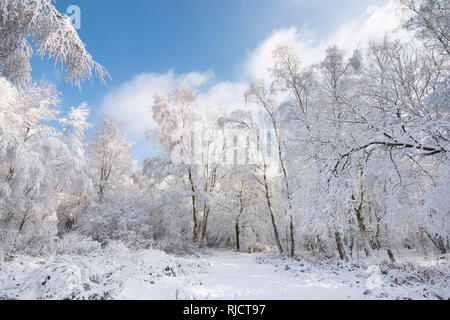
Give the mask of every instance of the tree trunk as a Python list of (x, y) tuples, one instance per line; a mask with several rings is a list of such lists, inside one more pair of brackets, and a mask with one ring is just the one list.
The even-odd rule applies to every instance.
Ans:
[(385, 224), (383, 227), (383, 232), (384, 244), (389, 258), (392, 264), (396, 262), (395, 259), (393, 252), (390, 245), (390, 241), (389, 238), (387, 225)]
[(236, 249), (239, 253), (240, 249), (240, 241), (239, 224), (239, 219), (237, 219), (235, 224), (235, 228), (236, 244)]
[(22, 231), (25, 224), (26, 219), (28, 215), (28, 212), (26, 212), (23, 217), (22, 219), (16, 235), (15, 238), (12, 249), (10, 255), (12, 256), (14, 254), (16, 247), (19, 236)]
[(285, 252), (284, 251), (279, 238), (278, 228), (277, 227), (274, 215), (271, 202), (270, 197), (269, 187), (267, 182), (267, 178), (266, 174), (264, 174), (264, 178), (265, 192), (266, 199), (270, 215), (274, 234), (275, 241), (281, 255)]
[(204, 212), (202, 222), (202, 230), (200, 243), (199, 248), (203, 248), (205, 238), (207, 227), (208, 218), (209, 212), (209, 208), (206, 204), (204, 207)]
[(382, 241), (380, 240), (381, 236), (381, 225), (379, 215), (378, 215), (375, 210), (375, 215), (377, 223), (376, 232), (375, 236), (373, 239), (372, 244), (374, 249), (380, 250)]
[(447, 249), (443, 238), (442, 236), (437, 236), (437, 241), (439, 245), (439, 249), (441, 254), (445, 254), (447, 253)]
[(344, 246), (341, 234), (337, 231), (335, 231), (335, 236), (337, 248), (339, 255), (342, 261), (343, 260), (347, 260), (346, 256), (344, 252)]
[(370, 255), (369, 242), (366, 229), (363, 218), (362, 217), (362, 209), (360, 206), (356, 212), (356, 216), (359, 229), (361, 235), (361, 239), (363, 247), (366, 257), (369, 257)]
[[(363, 180), (364, 172), (362, 167), (360, 167), (359, 172), (360, 192), (360, 196), (359, 205), (357, 209), (356, 207), (355, 213), (359, 229), (361, 236), (361, 240), (366, 257), (370, 257), (369, 243), (365, 225), (364, 222), (363, 216), (362, 216), (364, 204), (364, 195)], [(355, 199), (354, 195), (353, 197), (352, 195), (353, 200)]]
[(294, 217), (290, 216), (290, 229), (291, 247), (291, 257), (295, 257), (295, 240), (294, 231), (293, 218)]
[(193, 195), (192, 199), (193, 205), (193, 220), (194, 224), (193, 229), (193, 242), (195, 245), (198, 241), (198, 227), (197, 216), (195, 206), (195, 198)]
[(191, 195), (192, 201), (193, 223), (194, 223), (193, 230), (193, 242), (195, 245), (198, 241), (198, 226), (197, 215), (196, 204), (195, 189), (195, 185), (193, 181), (192, 172), (190, 168), (188, 171), (188, 177), (191, 185), (192, 197)]

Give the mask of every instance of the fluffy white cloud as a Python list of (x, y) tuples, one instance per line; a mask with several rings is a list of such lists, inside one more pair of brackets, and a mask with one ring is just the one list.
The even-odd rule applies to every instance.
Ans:
[(270, 73), (269, 69), (272, 64), (272, 53), (275, 48), (280, 45), (288, 45), (294, 48), (300, 58), (303, 65), (310, 65), (322, 61), (324, 57), (326, 49), (332, 45), (336, 45), (350, 56), (355, 48), (364, 48), (368, 41), (382, 37), (387, 33), (391, 33), (395, 37), (403, 38), (407, 36), (406, 32), (400, 30), (402, 19), (402, 12), (397, 1), (391, 0), (381, 7), (375, 5), (369, 6), (366, 12), (363, 16), (348, 22), (342, 25), (332, 34), (321, 39), (306, 25), (299, 29), (295, 26), (274, 30), (266, 39), (262, 41), (254, 51), (249, 54), (247, 60), (242, 64), (243, 70), (242, 76), (247, 80), (258, 79), (270, 80)]
[(248, 55), (247, 59), (242, 66), (242, 73), (243, 79), (249, 80), (260, 79), (270, 80), (270, 72), (269, 70), (273, 62), (273, 57), (272, 52), (280, 45), (288, 45), (294, 48), (299, 53), (303, 63), (309, 64), (317, 55), (323, 51), (322, 48), (315, 46), (315, 39), (311, 31), (305, 26), (300, 30), (293, 26), (293, 27), (274, 30), (265, 40), (261, 42), (255, 50)]
[(198, 104), (207, 110), (224, 112), (225, 113), (238, 109), (241, 109), (245, 107), (243, 97), (248, 86), (248, 83), (244, 82), (220, 82), (209, 89), (205, 92), (198, 93), (197, 100)]
[(212, 71), (208, 71), (203, 73), (193, 72), (187, 74), (175, 75), (172, 70), (164, 74), (150, 73), (145, 73), (137, 75), (130, 81), (125, 83), (105, 96), (102, 103), (102, 115), (124, 121), (126, 131), (130, 139), (137, 141), (144, 139), (145, 132), (154, 126), (151, 114), (151, 109), (154, 95), (158, 94), (162, 95), (177, 87), (186, 86), (197, 88), (211, 81), (213, 77)]

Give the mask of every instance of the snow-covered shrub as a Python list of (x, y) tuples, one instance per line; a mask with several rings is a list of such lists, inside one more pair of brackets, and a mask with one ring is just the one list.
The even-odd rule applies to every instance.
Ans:
[(93, 240), (85, 236), (80, 235), (74, 232), (65, 235), (60, 238), (55, 238), (53, 242), (49, 245), (49, 251), (53, 254), (81, 255), (87, 255), (91, 254), (95, 251), (101, 249), (101, 243)]
[(190, 241), (180, 241), (180, 238), (164, 238), (156, 243), (155, 248), (156, 248), (165, 252), (169, 254), (182, 255), (191, 255), (195, 253), (198, 249), (198, 247)]
[(250, 243), (249, 243), (247, 247), (248, 252), (251, 253), (269, 253), (273, 251), (272, 248), (267, 245), (266, 244), (254, 241)]
[(153, 237), (152, 226), (150, 222), (149, 215), (144, 211), (127, 206), (121, 208), (119, 203), (117, 207), (109, 206), (103, 207), (99, 209), (94, 208), (86, 213), (78, 217), (75, 225), (74, 230), (87, 237), (89, 237), (103, 244), (107, 244), (110, 240), (120, 240), (132, 247), (141, 248), (150, 247), (154, 244)]

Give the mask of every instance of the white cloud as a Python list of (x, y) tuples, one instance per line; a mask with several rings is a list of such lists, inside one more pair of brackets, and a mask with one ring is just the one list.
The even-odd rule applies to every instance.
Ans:
[(198, 104), (203, 107), (210, 110), (219, 111), (226, 113), (237, 109), (241, 109), (245, 107), (243, 97), (248, 86), (247, 82), (221, 82), (211, 87), (208, 91), (198, 94), (197, 99)]
[(208, 71), (203, 73), (197, 72), (192, 72), (187, 74), (175, 75), (172, 70), (164, 74), (150, 73), (145, 73), (137, 75), (130, 81), (125, 83), (105, 96), (102, 103), (102, 115), (118, 120), (124, 121), (125, 127), (129, 138), (134, 141), (139, 141), (144, 139), (146, 131), (154, 126), (151, 114), (151, 108), (153, 101), (153, 95), (158, 94), (163, 95), (177, 87), (184, 86), (195, 88), (199, 87), (211, 81), (213, 77), (212, 71)]
[(402, 13), (398, 1), (391, 0), (385, 5), (381, 7), (371, 6), (367, 9), (365, 16), (345, 24), (339, 28), (336, 34), (327, 41), (329, 45), (334, 43), (345, 50), (350, 51), (359, 46), (364, 47), (368, 40), (379, 39), (383, 37), (386, 33), (390, 33), (392, 37), (397, 37), (401, 38), (406, 36), (406, 32), (401, 31), (402, 17)]
[(341, 25), (334, 33), (321, 39), (305, 24), (300, 30), (296, 26), (274, 30), (265, 40), (261, 42), (255, 50), (248, 55), (247, 60), (242, 64), (243, 72), (243, 77), (248, 80), (255, 79), (270, 80), (270, 73), (269, 69), (272, 64), (272, 53), (275, 48), (280, 45), (288, 45), (294, 48), (300, 58), (302, 65), (309, 65), (320, 62), (324, 57), (326, 49), (331, 45), (336, 45), (345, 51), (349, 55), (357, 48), (363, 48), (368, 41), (374, 39), (383, 37), (386, 33), (390, 32), (398, 37), (405, 37), (407, 33), (398, 29), (401, 25), (402, 17), (398, 2), (394, 0), (391, 0), (384, 5), (380, 7), (373, 5), (368, 7), (365, 15)]
[(243, 71), (242, 75), (246, 80), (263, 79), (267, 80), (270, 79), (270, 73), (269, 69), (272, 65), (273, 59), (272, 52), (280, 45), (287, 45), (293, 47), (297, 53), (298, 52), (303, 64), (308, 64), (313, 61), (318, 54), (323, 50), (319, 47), (315, 47), (315, 40), (312, 32), (305, 26), (299, 30), (294, 25), (293, 27), (274, 30), (265, 40), (261, 42), (255, 50), (248, 55), (247, 59), (242, 66)]

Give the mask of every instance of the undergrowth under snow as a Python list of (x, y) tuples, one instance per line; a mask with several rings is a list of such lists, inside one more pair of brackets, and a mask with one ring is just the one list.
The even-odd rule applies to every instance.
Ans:
[(142, 250), (131, 250), (118, 243), (112, 243), (104, 248), (93, 245), (86, 249), (74, 248), (72, 252), (55, 254), (43, 257), (18, 256), (11, 260), (2, 259), (0, 266), (0, 299), (195, 299), (263, 299), (285, 299), (289, 300), (306, 299), (450, 299), (450, 291), (448, 277), (450, 269), (448, 256), (426, 261), (404, 261), (394, 265), (374, 258), (358, 266), (340, 262), (323, 257), (305, 257), (298, 259), (283, 258), (277, 255), (259, 253), (251, 254), (228, 251), (205, 251), (196, 255), (182, 256), (169, 255), (159, 250), (150, 249)]

